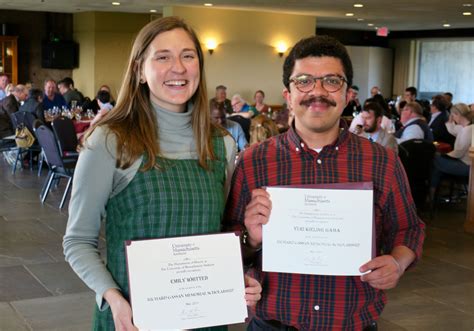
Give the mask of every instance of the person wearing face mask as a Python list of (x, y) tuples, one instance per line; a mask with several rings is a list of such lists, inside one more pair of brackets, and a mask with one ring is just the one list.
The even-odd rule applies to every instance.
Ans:
[[(346, 49), (338, 40), (327, 36), (316, 35), (299, 41), (291, 50), (284, 63), (283, 70), (284, 97), (290, 110), (294, 113), (294, 119), (288, 131), (247, 149), (241, 154), (233, 176), (230, 195), (226, 208), (225, 227), (229, 229), (241, 229), (246, 233), (242, 241), (247, 263), (254, 265), (262, 285), (262, 299), (257, 303), (255, 314), (247, 330), (377, 330), (376, 323), (387, 301), (384, 290), (394, 288), (407, 268), (420, 258), (424, 236), (424, 224), (418, 217), (402, 164), (394, 152), (349, 132), (346, 122), (340, 117), (349, 99), (348, 87), (352, 85), (353, 73), (351, 61)], [(290, 185), (294, 186), (372, 181), (374, 194), (373, 207), (375, 230), (376, 257), (359, 267), (360, 273), (371, 272), (360, 276), (341, 276), (270, 272), (262, 272), (262, 226), (278, 219), (268, 220), (273, 206), (269, 194), (264, 188), (270, 186)]]
[[(97, 301), (93, 329), (98, 330), (137, 330), (132, 321), (125, 256), (124, 240), (171, 237), (220, 232), (228, 180), (232, 173), (236, 151), (235, 143), (229, 134), (211, 123), (206, 87), (202, 49), (195, 33), (184, 21), (175, 17), (167, 17), (148, 23), (139, 33), (134, 42), (125, 75), (115, 107), (90, 128), (76, 167), (69, 210), (69, 219), (63, 242), (66, 259), (82, 280), (96, 292)], [(261, 288), (256, 280), (246, 276), (246, 304), (253, 305), (259, 300)], [(107, 252), (107, 265), (102, 262), (97, 249), (101, 217), (105, 217)]]

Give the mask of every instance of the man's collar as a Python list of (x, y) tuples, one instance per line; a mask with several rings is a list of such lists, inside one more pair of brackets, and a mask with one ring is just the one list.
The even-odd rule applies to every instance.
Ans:
[(417, 120), (421, 119), (421, 117), (415, 117), (410, 119), (403, 125), (406, 126), (411, 123)]
[[(295, 127), (295, 121), (293, 121), (288, 131), (287, 130), (287, 135), (289, 143), (291, 149), (295, 149), (297, 152), (301, 150), (312, 150), (307, 144), (297, 133)], [(339, 134), (336, 140), (332, 143), (323, 147), (324, 148), (328, 147), (333, 147), (337, 148), (346, 142), (349, 137), (349, 133), (348, 126), (345, 120), (340, 119), (339, 124)]]

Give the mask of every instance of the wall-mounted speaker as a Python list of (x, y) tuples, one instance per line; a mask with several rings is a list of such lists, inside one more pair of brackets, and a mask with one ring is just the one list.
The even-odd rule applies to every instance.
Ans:
[(63, 69), (71, 69), (79, 67), (79, 45), (72, 41), (60, 41), (56, 42), (55, 41), (51, 42), (42, 42), (42, 68)]

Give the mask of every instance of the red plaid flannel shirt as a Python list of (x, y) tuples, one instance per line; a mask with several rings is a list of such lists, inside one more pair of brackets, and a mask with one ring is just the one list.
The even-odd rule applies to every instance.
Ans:
[[(397, 156), (380, 145), (371, 143), (366, 139), (360, 138), (348, 131), (345, 122), (341, 121), (340, 135), (333, 144), (326, 146), (318, 153), (307, 146), (292, 128), (285, 133), (245, 150), (236, 167), (225, 215), (224, 227), (228, 229), (243, 229), (245, 209), (251, 198), (251, 190), (265, 186), (338, 183), (351, 182), (374, 182), (374, 207), (377, 255), (389, 254), (394, 247), (402, 245), (411, 249), (416, 255), (416, 259), (420, 259), (424, 237), (424, 223), (418, 218), (404, 169)], [(257, 271), (263, 288), (262, 299), (258, 302), (255, 313), (258, 318), (266, 320), (276, 320), (303, 330), (361, 329), (378, 319), (386, 303), (385, 291), (375, 289), (366, 283), (360, 282), (360, 277), (328, 276), (261, 272), (261, 266), (257, 261)], [(353, 206), (355, 214), (358, 206)]]

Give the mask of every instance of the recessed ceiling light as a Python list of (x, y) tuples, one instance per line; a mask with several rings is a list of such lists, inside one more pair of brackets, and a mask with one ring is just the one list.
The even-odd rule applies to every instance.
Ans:
[(463, 12), (463, 15), (466, 16), (471, 16), (472, 14), (472, 12)]
[(214, 5), (211, 3), (204, 3), (204, 6), (208, 7), (212, 7)]
[(379, 29), (377, 28), (379, 27), (374, 27), (375, 30)]
[(445, 23), (447, 24), (443, 24), (443, 27), (449, 27), (452, 25)]
[(155, 9), (151, 9), (150, 11), (151, 13), (155, 13), (158, 11)]
[(121, 5), (120, 4), (120, 2), (112, 2), (112, 5), (117, 6)]
[(360, 8), (364, 7), (364, 5), (359, 3), (352, 5), (356, 8)]
[(473, 5), (469, 3), (465, 3), (467, 4), (463, 4), (463, 7), (470, 7)]
[(357, 21), (362, 22), (360, 21), (364, 21), (364, 19), (362, 18), (357, 18)]
[(350, 16), (354, 16), (354, 13), (346, 13), (345, 16), (352, 17)]
[(373, 25), (375, 24), (371, 23), (366, 24), (370, 27), (375, 26)]

